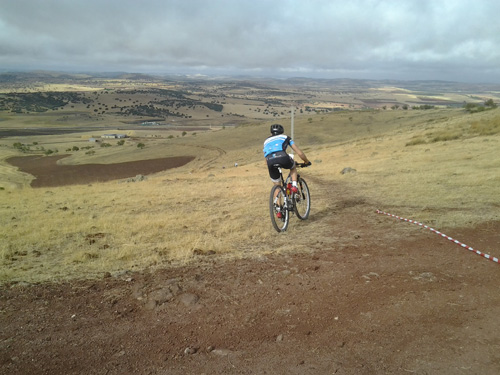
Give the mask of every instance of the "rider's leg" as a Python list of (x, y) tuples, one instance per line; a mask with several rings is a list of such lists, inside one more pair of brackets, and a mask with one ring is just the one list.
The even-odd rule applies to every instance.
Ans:
[(296, 186), (297, 178), (297, 171), (296, 167), (295, 167), (290, 170), (290, 175), (294, 186)]
[[(280, 190), (275, 188), (273, 200), (274, 204), (275, 213), (277, 217), (277, 218), (282, 219), (283, 217), (283, 215), (282, 210), (283, 208), (282, 204), (285, 202), (281, 202), (281, 205), (280, 203), (278, 200), (278, 195), (280, 192)], [(281, 182), (277, 182), (273, 181), (273, 184), (276, 186), (281, 186)]]
[[(271, 180), (275, 186), (280, 186), (281, 184), (281, 174), (279, 170), (275, 165), (269, 164), (269, 161), (268, 163), (269, 175)], [(273, 200), (274, 201), (276, 201), (276, 198), (279, 193), (279, 189), (276, 189), (274, 193)]]
[(292, 193), (296, 193), (298, 192), (297, 181), (298, 176), (296, 167), (295, 167), (290, 170), (290, 174), (292, 182), (292, 187), (291, 189)]
[[(276, 200), (277, 195), (279, 194), (279, 190), (277, 188), (274, 193), (273, 201), (275, 202)], [(282, 184), (279, 182), (273, 182), (275, 186), (279, 186)]]

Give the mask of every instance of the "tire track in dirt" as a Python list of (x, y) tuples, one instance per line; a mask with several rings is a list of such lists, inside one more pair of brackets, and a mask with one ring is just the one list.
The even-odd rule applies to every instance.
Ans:
[[(403, 226), (396, 227), (376, 213), (379, 204), (359, 194), (349, 186), (341, 181), (329, 181), (312, 174), (304, 176), (311, 190), (311, 215), (308, 220), (313, 223), (316, 233), (311, 238), (312, 243), (319, 242), (313, 239), (318, 237), (323, 238), (315, 248), (321, 249), (327, 246), (334, 246), (340, 250), (353, 247), (371, 246), (374, 244), (388, 244), (402, 240), (410, 233), (414, 233), (414, 229)], [(315, 210), (315, 201), (320, 208)]]

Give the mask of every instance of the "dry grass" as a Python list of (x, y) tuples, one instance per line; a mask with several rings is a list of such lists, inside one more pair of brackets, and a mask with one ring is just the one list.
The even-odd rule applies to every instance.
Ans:
[[(441, 227), (451, 227), (472, 226), (482, 222), (500, 219), (498, 212), (500, 191), (500, 155), (497, 151), (500, 147), (499, 132), (489, 136), (474, 136), (469, 130), (471, 124), (475, 123), (488, 125), (499, 120), (499, 110), (483, 117), (479, 116), (472, 118), (468, 116), (449, 117), (433, 124), (430, 130), (425, 120), (408, 132), (397, 132), (355, 143), (333, 148), (330, 158), (355, 168), (358, 172), (355, 177), (344, 178), (345, 183), (352, 185), (352, 188), (379, 203), (381, 209), (394, 210), (399, 214)], [(452, 134), (459, 133), (460, 137), (433, 137), (430, 143), (414, 143), (413, 147), (408, 147), (408, 143), (419, 138), (421, 133), (430, 131), (434, 134)]]
[[(262, 142), (268, 131), (269, 122), (171, 139), (148, 137), (146, 149), (112, 147), (93, 156), (74, 155), (69, 161), (79, 164), (103, 159), (113, 162), (167, 156), (178, 153), (197, 154), (199, 158), (184, 167), (150, 176), (146, 181), (133, 183), (110, 182), (90, 185), (32, 189), (27, 186), (29, 179), (4, 163), (0, 164), (0, 250), (0, 281), (38, 281), (101, 276), (105, 272), (144, 269), (189, 262), (194, 258), (214, 253), (221, 257), (239, 257), (258, 256), (269, 252), (305, 251), (327, 230), (321, 220), (307, 222), (307, 232), (297, 230), (300, 223), (294, 219), (288, 232), (277, 236), (268, 219), (268, 193), (271, 186), (261, 153)], [(305, 118), (296, 120), (295, 138), (315, 164), (305, 172), (326, 183), (335, 181), (383, 209), (443, 228), (475, 225), (481, 221), (499, 220), (500, 175), (498, 171), (500, 134), (494, 131), (499, 118), (499, 110), (470, 115), (458, 110), (437, 110), (433, 111), (380, 111), (354, 112), (315, 116), (311, 123)], [(313, 191), (313, 212), (326, 211), (336, 198), (310, 184)], [(40, 140), (47, 144), (60, 142), (63, 147), (81, 141), (69, 135)], [(0, 141), (0, 160), (15, 154), (10, 145), (14, 140)], [(429, 142), (430, 134), (461, 133), (458, 139)], [(341, 175), (339, 171), (348, 166), (357, 169), (356, 175)], [(407, 146), (417, 136), (427, 142)]]

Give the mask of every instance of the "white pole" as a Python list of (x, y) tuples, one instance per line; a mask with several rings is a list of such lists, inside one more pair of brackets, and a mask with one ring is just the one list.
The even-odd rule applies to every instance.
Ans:
[[(292, 115), (291, 120), (292, 124), (291, 128), (292, 128), (290, 132), (290, 138), (291, 136), (293, 140), (293, 106), (290, 107)], [(293, 156), (293, 149), (290, 147), (292, 158)]]

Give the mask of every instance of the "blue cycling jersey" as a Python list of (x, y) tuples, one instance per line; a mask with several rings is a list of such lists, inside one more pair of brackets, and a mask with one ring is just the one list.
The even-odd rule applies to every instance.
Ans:
[(263, 151), (265, 157), (272, 153), (280, 152), (281, 151), (286, 151), (287, 147), (294, 144), (293, 140), (289, 136), (282, 134), (279, 135), (271, 136), (265, 140), (264, 145)]

